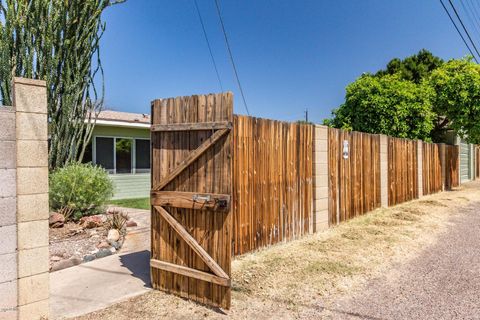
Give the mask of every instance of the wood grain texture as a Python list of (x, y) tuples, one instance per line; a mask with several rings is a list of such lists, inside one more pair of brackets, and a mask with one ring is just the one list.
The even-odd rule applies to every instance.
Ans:
[(442, 168), (440, 152), (440, 147), (438, 144), (430, 143), (423, 142), (423, 162), (422, 166), (423, 182), (423, 194), (427, 195), (435, 193), (442, 191)]
[[(339, 223), (364, 214), (381, 206), (380, 173), (380, 136), (371, 134), (356, 132), (350, 132), (332, 128), (328, 128), (328, 141), (329, 203), (329, 221), (330, 225), (335, 225)], [(348, 143), (348, 152), (344, 155), (344, 146)]]
[[(228, 129), (219, 129), (199, 130), (167, 131), (151, 131), (152, 155), (152, 191), (190, 192), (202, 194), (213, 194), (232, 195), (232, 161), (231, 146), (232, 136)], [(215, 275), (213, 271), (197, 253), (173, 227), (156, 209), (152, 206), (151, 251), (151, 259), (180, 266), (181, 272), (167, 270), (166, 264), (161, 268), (151, 267), (152, 287), (209, 305), (229, 309), (231, 302), (231, 288), (201, 279), (201, 272), (192, 277), (186, 274), (189, 268), (208, 274)], [(166, 206), (164, 208), (169, 214), (204, 250), (227, 276), (231, 276), (231, 211), (218, 211)], [(233, 94), (223, 93), (156, 100), (152, 102), (152, 125), (162, 125), (204, 123), (225, 123), (233, 121)], [(161, 185), (161, 181), (168, 181), (165, 185)]]
[(295, 239), (309, 232), (313, 211), (313, 126), (235, 115), (234, 120), (233, 147), (234, 145), (233, 180), (234, 189), (233, 200), (233, 254), (238, 255), (280, 242)]
[(391, 206), (418, 198), (418, 150), (417, 143), (423, 143), (420, 141), (398, 138), (388, 137), (388, 204)]
[(445, 148), (446, 175), (445, 188), (447, 190), (452, 190), (452, 188), (459, 186), (459, 147), (452, 145), (446, 145)]

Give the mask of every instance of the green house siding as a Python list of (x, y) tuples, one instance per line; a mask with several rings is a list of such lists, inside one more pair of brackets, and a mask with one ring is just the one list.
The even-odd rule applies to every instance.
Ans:
[(122, 127), (108, 126), (96, 125), (93, 132), (93, 137), (97, 136), (118, 137), (146, 138), (150, 140), (150, 130), (147, 128), (128, 128)]
[[(150, 173), (137, 173), (135, 174), (110, 174), (110, 177), (114, 184), (114, 194), (113, 199), (118, 199), (141, 198), (149, 197), (150, 191)], [(135, 138), (150, 139), (150, 132), (149, 128), (134, 128), (110, 126), (96, 125), (92, 135), (92, 142), (97, 137)]]
[(115, 175), (111, 174), (110, 177), (114, 184), (114, 194), (113, 199), (143, 198), (149, 197), (150, 191), (150, 174), (119, 174)]

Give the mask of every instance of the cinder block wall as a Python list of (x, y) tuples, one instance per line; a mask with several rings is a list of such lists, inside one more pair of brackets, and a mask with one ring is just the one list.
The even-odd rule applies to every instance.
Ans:
[(15, 78), (13, 86), (13, 108), (0, 111), (0, 142), (1, 146), (0, 159), (0, 261), (0, 318), (36, 319), (49, 318), (49, 238), (48, 219), (49, 214), (48, 197), (48, 156), (47, 133), (47, 108), (46, 85), (44, 81)]
[(313, 185), (314, 189), (314, 208), (313, 231), (314, 232), (320, 231), (328, 228), (329, 224), (328, 201), (329, 192), (328, 187), (328, 128), (325, 126), (315, 125), (314, 138), (314, 181)]
[(0, 107), (0, 214), (0, 319), (15, 319), (17, 316), (17, 306), (18, 302), (17, 295), (18, 279), (17, 266), (17, 231), (16, 208), (16, 147), (15, 112), (13, 108), (9, 107)]
[(380, 182), (381, 206), (386, 208), (389, 205), (388, 200), (388, 190), (389, 186), (388, 185), (388, 136), (384, 135), (380, 135)]

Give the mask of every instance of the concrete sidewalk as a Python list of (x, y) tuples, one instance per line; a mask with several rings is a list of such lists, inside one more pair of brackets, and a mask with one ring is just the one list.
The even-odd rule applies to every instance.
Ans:
[(150, 253), (150, 211), (129, 209), (129, 215), (138, 223), (137, 227), (130, 229), (120, 253), (73, 267), (50, 273), (50, 319), (63, 319), (78, 316), (104, 308), (134, 296), (142, 294), (150, 290), (150, 271), (149, 267)]

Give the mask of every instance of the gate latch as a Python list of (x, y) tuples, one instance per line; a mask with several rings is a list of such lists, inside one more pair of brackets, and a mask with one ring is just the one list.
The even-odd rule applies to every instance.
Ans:
[(204, 196), (196, 194), (197, 195), (193, 195), (193, 198), (192, 196), (194, 202), (198, 202), (201, 201), (206, 202), (210, 202), (211, 200), (211, 199), (210, 195), (204, 195)]

